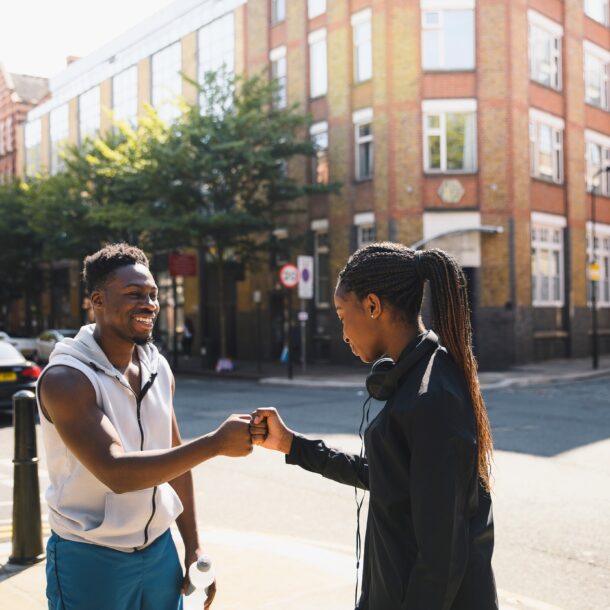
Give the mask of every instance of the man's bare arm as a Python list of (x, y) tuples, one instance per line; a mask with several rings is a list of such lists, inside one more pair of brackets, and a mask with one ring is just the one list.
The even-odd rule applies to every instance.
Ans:
[(41, 379), (40, 395), (43, 408), (67, 447), (84, 466), (115, 493), (122, 493), (151, 487), (175, 479), (203, 461), (221, 455), (236, 457), (247, 455), (253, 450), (248, 425), (250, 417), (246, 415), (229, 417), (218, 429), (193, 441), (164, 450), (126, 452), (112, 423), (97, 405), (94, 388), (84, 374), (70, 367), (56, 366), (48, 370)]

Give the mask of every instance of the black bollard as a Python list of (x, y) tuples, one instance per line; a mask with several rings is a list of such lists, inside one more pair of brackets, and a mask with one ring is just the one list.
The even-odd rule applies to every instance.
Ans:
[(14, 449), (13, 525), (12, 534), (12, 553), (8, 561), (15, 564), (32, 564), (44, 559), (45, 555), (43, 550), (37, 450), (35, 425), (36, 421), (36, 396), (30, 391), (22, 390), (13, 395), (13, 420), (15, 444)]

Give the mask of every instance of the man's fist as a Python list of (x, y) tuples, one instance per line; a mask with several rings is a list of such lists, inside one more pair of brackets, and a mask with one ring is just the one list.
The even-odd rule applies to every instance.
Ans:
[(251, 415), (239, 415), (233, 414), (224, 421), (218, 429), (213, 432), (213, 436), (218, 446), (218, 454), (230, 457), (240, 457), (248, 455), (252, 452), (252, 441), (249, 426), (251, 419)]

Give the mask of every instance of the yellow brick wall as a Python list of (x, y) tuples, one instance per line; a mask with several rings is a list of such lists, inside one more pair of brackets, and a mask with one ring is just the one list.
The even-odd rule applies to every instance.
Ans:
[(110, 78), (103, 81), (100, 85), (100, 103), (101, 107), (100, 126), (100, 134), (102, 137), (110, 131), (112, 127), (112, 119), (111, 114), (113, 106), (112, 91), (112, 79)]
[[(182, 52), (182, 71), (184, 75), (193, 81), (197, 81), (197, 67), (198, 63), (197, 52), (197, 32), (191, 32), (183, 38), (181, 42)], [(187, 80), (183, 78), (182, 83), (182, 95), (188, 104), (195, 104), (198, 100), (198, 92), (197, 87)]]
[(49, 114), (47, 113), (41, 117), (41, 128), (42, 132), (41, 143), (41, 173), (44, 174), (48, 173), (50, 160), (50, 143), (49, 120)]
[(150, 56), (139, 61), (137, 66), (138, 72), (138, 116), (143, 116), (145, 113), (145, 109), (146, 105), (151, 103), (151, 61)]

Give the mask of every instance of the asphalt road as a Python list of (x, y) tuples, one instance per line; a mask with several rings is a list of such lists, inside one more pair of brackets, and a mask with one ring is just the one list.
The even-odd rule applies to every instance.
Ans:
[[(496, 447), (494, 471), (494, 506), (496, 526), (495, 572), (502, 599), (512, 601), (512, 607), (526, 607), (538, 610), (610, 610), (610, 379), (486, 392)], [(284, 464), (282, 455), (257, 448), (249, 459), (218, 458), (195, 468), (198, 518), (205, 532), (234, 532), (235, 539), (271, 536), (302, 542), (347, 556), (353, 554), (355, 533), (354, 490)], [(356, 452), (361, 444), (357, 435), (364, 395), (354, 390), (273, 387), (247, 382), (180, 378), (177, 383), (176, 410), (183, 437), (189, 438), (211, 431), (231, 412), (250, 412), (255, 406), (276, 405), (288, 425), (297, 431)], [(0, 436), (0, 528), (10, 523), (12, 431), (9, 418), (4, 418)], [(44, 461), (41, 465), (41, 487), (45, 484)], [(352, 598), (351, 586), (346, 588), (346, 601)]]

